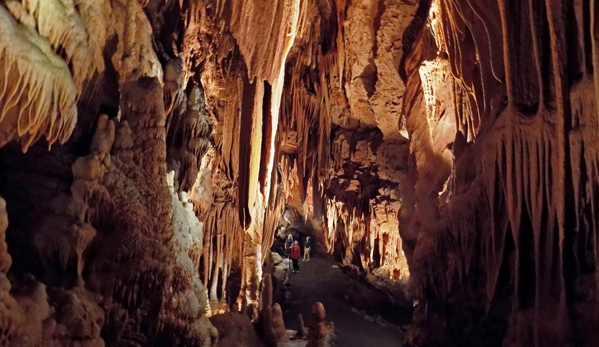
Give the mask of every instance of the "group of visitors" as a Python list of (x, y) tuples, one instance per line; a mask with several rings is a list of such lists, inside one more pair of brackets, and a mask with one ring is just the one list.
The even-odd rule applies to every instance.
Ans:
[[(299, 273), (299, 259), (301, 256), (301, 250), (298, 241), (294, 241), (292, 234), (289, 234), (285, 242), (285, 251), (289, 256), (292, 261), (293, 267), (292, 273)], [(304, 246), (304, 254), (303, 261), (305, 262), (310, 260), (311, 242), (309, 237), (307, 237)]]

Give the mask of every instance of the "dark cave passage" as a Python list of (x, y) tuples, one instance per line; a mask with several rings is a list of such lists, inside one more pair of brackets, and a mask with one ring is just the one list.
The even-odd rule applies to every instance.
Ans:
[[(302, 315), (307, 325), (310, 319), (310, 309), (313, 303), (317, 301), (322, 302), (327, 312), (327, 320), (333, 322), (337, 333), (336, 346), (357, 347), (371, 345), (385, 347), (399, 347), (411, 322), (411, 313), (409, 309), (399, 303), (390, 302), (390, 296), (375, 288), (366, 281), (343, 270), (339, 263), (335, 262), (332, 256), (324, 254), (313, 255), (310, 261), (306, 262), (300, 260), (300, 272), (291, 274), (288, 285), (280, 286), (280, 290), (274, 298), (279, 300), (282, 307), (287, 329), (296, 331), (298, 314)], [(285, 269), (286, 259), (277, 267)], [(286, 298), (285, 291), (289, 291)]]

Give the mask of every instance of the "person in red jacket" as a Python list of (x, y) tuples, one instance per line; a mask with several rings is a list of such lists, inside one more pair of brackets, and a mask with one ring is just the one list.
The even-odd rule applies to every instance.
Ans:
[(298, 241), (294, 241), (294, 242), (290, 249), (290, 257), (292, 261), (293, 265), (293, 271), (291, 272), (298, 273), (299, 273), (299, 263), (300, 253), (301, 255), (300, 247), (298, 243)]

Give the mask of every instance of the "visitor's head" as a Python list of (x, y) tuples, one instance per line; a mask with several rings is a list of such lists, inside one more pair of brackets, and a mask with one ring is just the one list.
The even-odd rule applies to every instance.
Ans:
[(298, 241), (294, 241), (294, 245), (298, 245)]
[(291, 239), (293, 238), (291, 233), (290, 235), (289, 233), (288, 238)]
[(306, 239), (308, 242), (310, 239), (309, 235)]

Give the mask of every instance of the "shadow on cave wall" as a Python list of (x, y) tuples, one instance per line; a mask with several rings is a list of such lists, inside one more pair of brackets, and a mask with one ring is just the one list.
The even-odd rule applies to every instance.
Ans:
[(69, 259), (66, 269), (61, 267), (57, 254), (54, 255), (54, 261), (43, 265), (33, 241), (37, 231), (43, 224), (46, 216), (52, 213), (51, 203), (56, 196), (70, 193), (71, 184), (73, 180), (71, 167), (76, 157), (66, 146), (54, 145), (52, 151), (48, 151), (44, 139), (29, 149), (27, 153), (23, 153), (17, 143), (11, 143), (0, 149), (0, 194), (6, 201), (7, 211), (9, 218), (9, 226), (7, 230), (6, 239), (9, 253), (13, 259), (12, 267), (9, 272), (9, 277), (16, 281), (13, 284), (32, 276), (40, 280), (47, 285), (68, 288), (74, 285), (77, 278), (76, 269), (76, 259)]

